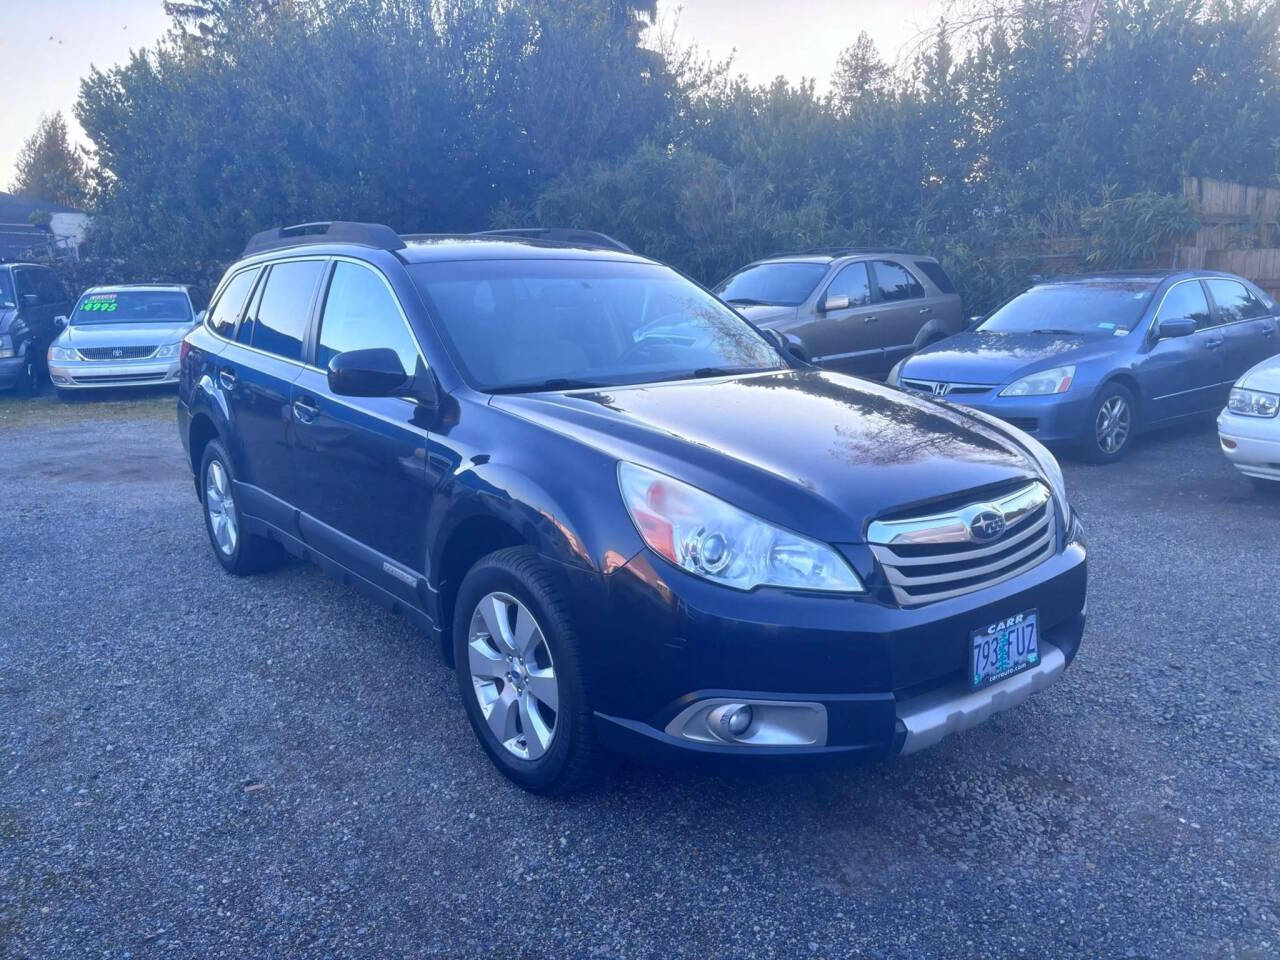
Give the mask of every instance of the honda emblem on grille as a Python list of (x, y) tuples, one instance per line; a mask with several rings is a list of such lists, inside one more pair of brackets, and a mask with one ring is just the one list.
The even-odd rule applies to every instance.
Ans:
[(1006, 521), (1002, 512), (994, 506), (984, 506), (977, 509), (970, 518), (968, 525), (968, 530), (972, 540), (985, 543), (998, 539), (1004, 532), (1006, 528)]
[(933, 395), (937, 397), (946, 397), (951, 388), (951, 384), (946, 382), (935, 382), (932, 387)]

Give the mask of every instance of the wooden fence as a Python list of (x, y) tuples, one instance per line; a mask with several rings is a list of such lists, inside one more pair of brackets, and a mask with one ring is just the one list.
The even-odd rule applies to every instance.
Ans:
[(1191, 243), (1177, 247), (1173, 254), (1173, 265), (1190, 269), (1212, 269), (1239, 274), (1253, 281), (1276, 297), (1280, 297), (1280, 189), (1245, 185), (1206, 178), (1183, 177), (1183, 192), (1203, 222)]

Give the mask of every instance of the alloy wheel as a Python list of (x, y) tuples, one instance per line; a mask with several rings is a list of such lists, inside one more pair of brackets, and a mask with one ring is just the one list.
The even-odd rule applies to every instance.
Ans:
[(541, 628), (527, 606), (509, 594), (495, 591), (483, 597), (474, 609), (468, 632), (468, 657), (472, 683), (484, 720), (495, 737), (510, 754), (525, 760), (537, 760), (548, 751), (556, 734), (559, 703), (558, 686), (553, 659)]
[(1129, 404), (1124, 397), (1116, 395), (1106, 399), (1099, 409), (1096, 422), (1096, 438), (1099, 449), (1106, 454), (1115, 454), (1127, 443), (1131, 427), (1131, 412)]
[(206, 475), (205, 500), (210, 527), (217, 547), (227, 557), (233, 556), (238, 539), (238, 521), (235, 504), (230, 488), (229, 479), (223, 464), (215, 459), (210, 461)]

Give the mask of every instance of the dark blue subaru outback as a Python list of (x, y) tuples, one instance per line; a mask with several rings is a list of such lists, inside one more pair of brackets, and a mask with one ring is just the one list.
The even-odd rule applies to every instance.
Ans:
[(1085, 624), (1086, 550), (1054, 457), (1028, 436), (983, 414), (799, 364), (720, 301), (673, 270), (612, 245), (484, 235), (403, 237), (380, 225), (325, 223), (259, 233), (219, 285), (203, 323), (184, 340), (178, 417), (215, 557), (235, 575), (264, 570), (288, 552), (306, 558), (431, 631), (456, 671), (463, 704), (485, 751), (505, 774), (528, 790), (563, 793), (589, 781), (606, 751), (732, 764), (882, 757), (915, 751), (1010, 707), (1057, 679), (1076, 654)]

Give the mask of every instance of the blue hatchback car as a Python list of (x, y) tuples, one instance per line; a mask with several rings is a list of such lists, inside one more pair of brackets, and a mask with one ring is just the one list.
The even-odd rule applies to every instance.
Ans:
[(1221, 410), (1233, 383), (1254, 364), (1280, 351), (1276, 303), (1258, 287), (1238, 276), (1205, 270), (1155, 274), (1101, 274), (1040, 283), (1011, 299), (974, 328), (922, 349), (893, 367), (888, 382), (903, 389), (953, 401), (1000, 418), (1049, 445), (1074, 445), (1086, 459), (1107, 463), (1125, 455), (1139, 431)]

